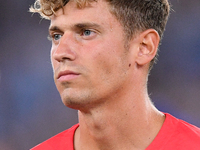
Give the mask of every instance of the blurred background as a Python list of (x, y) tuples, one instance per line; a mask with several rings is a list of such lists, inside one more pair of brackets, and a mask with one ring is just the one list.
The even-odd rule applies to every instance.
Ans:
[[(74, 124), (78, 122), (77, 117), (77, 112), (65, 107), (62, 103), (53, 81), (53, 75), (50, 60), (50, 52), (51, 44), (47, 39), (49, 21), (43, 20), (36, 14), (27, 13), (29, 6), (34, 3), (34, 0), (9, 0), (1, 3), (0, 8), (0, 91), (0, 150), (27, 150), (41, 142), (62, 131), (70, 127)], [(158, 63), (154, 66), (149, 79), (149, 91), (152, 100), (161, 111), (170, 113), (175, 116), (188, 122), (200, 127), (200, 0), (194, 0), (190, 1), (186, 0), (171, 0), (173, 10), (170, 17), (164, 36), (163, 43), (160, 48), (160, 54)]]

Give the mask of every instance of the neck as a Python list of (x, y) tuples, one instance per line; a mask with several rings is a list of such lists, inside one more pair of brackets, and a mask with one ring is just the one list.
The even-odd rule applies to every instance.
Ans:
[(157, 110), (152, 104), (149, 98), (146, 93), (146, 97), (137, 96), (137, 99), (130, 99), (126, 98), (126, 101), (122, 100), (118, 97), (115, 102), (111, 101), (107, 101), (103, 104), (98, 107), (96, 107), (89, 111), (85, 112), (79, 111), (79, 120), (80, 126), (77, 130), (75, 136), (75, 146), (76, 150), (114, 150), (118, 149), (123, 150), (145, 149), (151, 143), (158, 133), (164, 121), (164, 115)]

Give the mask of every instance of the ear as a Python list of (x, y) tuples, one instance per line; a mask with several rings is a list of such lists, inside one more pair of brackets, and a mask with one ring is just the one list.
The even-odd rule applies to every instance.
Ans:
[(159, 35), (157, 31), (153, 29), (149, 29), (147, 30), (143, 31), (145, 32), (140, 33), (139, 38), (140, 39), (138, 39), (140, 43), (139, 42), (139, 46), (136, 58), (136, 63), (141, 66), (149, 63), (155, 56), (157, 52), (158, 47), (160, 39)]

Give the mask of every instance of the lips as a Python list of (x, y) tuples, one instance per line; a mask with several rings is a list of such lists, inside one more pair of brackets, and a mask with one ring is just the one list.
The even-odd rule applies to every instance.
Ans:
[(64, 71), (59, 72), (58, 76), (57, 77), (58, 80), (61, 81), (68, 81), (74, 79), (80, 75), (81, 74), (68, 70)]

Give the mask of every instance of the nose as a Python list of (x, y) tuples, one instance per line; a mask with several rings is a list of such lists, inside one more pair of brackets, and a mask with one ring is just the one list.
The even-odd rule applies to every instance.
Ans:
[(67, 60), (71, 61), (75, 60), (76, 56), (75, 50), (76, 44), (75, 39), (74, 41), (73, 35), (68, 34), (64, 34), (61, 38), (58, 45), (52, 45), (51, 55), (52, 59), (57, 60), (55, 61), (61, 62)]

